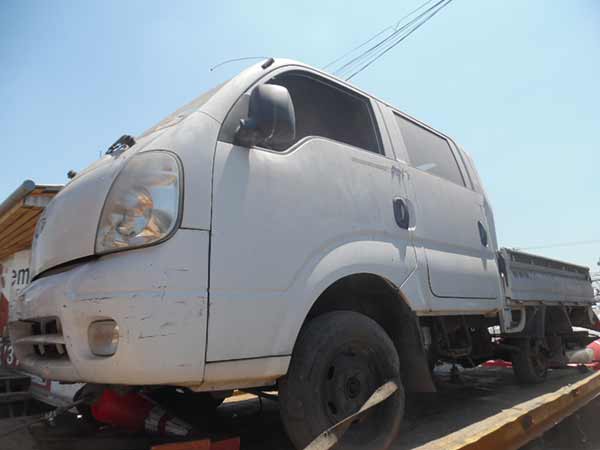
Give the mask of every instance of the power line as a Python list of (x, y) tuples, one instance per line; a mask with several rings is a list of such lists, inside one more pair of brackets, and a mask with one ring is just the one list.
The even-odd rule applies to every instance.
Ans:
[[(345, 80), (349, 80), (364, 70), (392, 49), (398, 45), (428, 21), (440, 11), (454, 0), (426, 0), (426, 1), (406, 14), (395, 23), (381, 30), (364, 42), (327, 64), (324, 68), (328, 68), (346, 59), (352, 55), (355, 55), (332, 72), (341, 78), (347, 75), (350, 75)], [(365, 50), (356, 55), (357, 50), (358, 50), (385, 34), (385, 36)], [(403, 24), (409, 17), (413, 17)], [(414, 16), (419, 11), (420, 13)], [(435, 1), (433, 5), (431, 3)]]
[[(400, 28), (399, 27), (402, 21), (406, 19), (433, 1), (434, 0), (428, 0), (398, 20), (393, 27), (389, 25), (388, 29), (393, 29), (394, 32), (379, 42), (374, 46), (368, 49), (364, 52), (346, 63), (337, 69), (336, 73), (340, 72), (344, 69), (349, 66), (354, 62), (359, 60), (387, 42), (395, 36), (402, 32), (405, 28), (416, 20), (417, 20), (433, 8), (435, 8), (443, 0), (438, 0), (438, 2), (427, 10), (411, 20)], [(374, 39), (370, 39), (369, 42)]]
[(395, 23), (394, 32), (384, 38), (366, 50), (350, 60), (337, 69), (334, 73), (340, 77), (345, 72), (351, 71), (353, 67), (358, 67), (358, 65), (367, 60), (369, 56), (378, 51), (378, 49), (384, 46), (389, 42), (393, 40), (400, 35), (401, 36), (402, 32), (412, 25), (420, 20), (429, 13), (437, 8), (447, 0), (438, 0), (437, 2), (400, 27), (399, 26), (402, 21), (416, 11), (417, 11), (431, 2), (427, 1), (418, 8)]
[(346, 80), (351, 80), (355, 76), (360, 73), (371, 65), (388, 52), (394, 48), (407, 38), (427, 22), (434, 16), (438, 13), (445, 7), (450, 4), (454, 0), (447, 0), (441, 7), (434, 11), (422, 21), (415, 26), (411, 29), (395, 42), (365, 64), (359, 69), (350, 75)]
[(541, 246), (523, 247), (516, 248), (516, 250), (532, 250), (552, 248), (563, 247), (577, 246), (582, 245), (586, 245), (600, 243), (600, 240), (589, 240), (585, 241), (579, 241), (559, 243), (544, 245)]
[(388, 26), (376, 34), (366, 41), (355, 47), (341, 56), (330, 62), (321, 68), (324, 70), (342, 60), (346, 57), (353, 53), (357, 50), (363, 47), (387, 31), (394, 29), (392, 26)]
[(427, 0), (419, 6), (412, 10), (397, 21), (395, 25), (391, 25), (386, 27), (374, 35), (366, 41), (360, 44), (324, 66), (322, 69), (324, 70), (342, 60), (357, 50), (363, 47), (387, 31), (392, 30), (396, 31), (401, 22), (409, 17), (413, 14), (421, 9), (434, 0)]

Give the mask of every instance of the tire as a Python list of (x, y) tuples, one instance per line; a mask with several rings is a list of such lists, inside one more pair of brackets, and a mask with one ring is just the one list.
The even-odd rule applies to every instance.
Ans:
[(548, 369), (548, 362), (541, 345), (541, 341), (534, 339), (524, 339), (518, 343), (520, 351), (514, 355), (512, 360), (513, 368), (517, 381), (521, 384), (538, 384), (544, 382), (547, 377)]
[(399, 389), (390, 397), (352, 424), (336, 447), (340, 450), (367, 449), (386, 449), (397, 435), (404, 414), (405, 396), (400, 379), (399, 358), (395, 347), (388, 335), (375, 321), (359, 313), (348, 311), (336, 311), (316, 317), (303, 327), (296, 343), (287, 375), (279, 382), (280, 414), (287, 434), (297, 449), (302, 449), (318, 435), (336, 423), (357, 411), (376, 389), (389, 380), (395, 381)]

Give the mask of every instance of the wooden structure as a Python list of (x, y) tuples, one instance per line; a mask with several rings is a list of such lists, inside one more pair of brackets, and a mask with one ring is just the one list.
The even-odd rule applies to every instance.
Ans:
[(0, 205), (0, 261), (20, 251), (31, 247), (38, 219), (45, 207), (62, 187), (58, 185), (36, 185), (32, 180), (27, 180), (4, 201)]

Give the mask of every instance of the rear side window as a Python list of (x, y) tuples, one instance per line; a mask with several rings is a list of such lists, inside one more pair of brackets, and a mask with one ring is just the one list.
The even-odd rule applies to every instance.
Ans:
[(296, 120), (296, 141), (308, 136), (317, 136), (324, 137), (377, 153), (381, 153), (380, 141), (372, 109), (368, 99), (327, 81), (300, 72), (288, 72), (273, 78), (269, 83), (283, 86), (287, 88), (294, 104)]
[(402, 133), (409, 157), (412, 165), (416, 168), (448, 180), (462, 186), (466, 186), (454, 155), (447, 140), (440, 136), (420, 126), (415, 123), (395, 114), (396, 119)]

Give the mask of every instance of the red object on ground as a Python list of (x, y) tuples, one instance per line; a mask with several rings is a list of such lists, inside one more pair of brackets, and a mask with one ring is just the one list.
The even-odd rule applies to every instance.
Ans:
[(593, 350), (594, 355), (593, 357), (593, 361), (600, 361), (600, 339), (594, 341), (587, 345), (587, 348)]
[(157, 445), (152, 447), (151, 450), (240, 450), (240, 437), (233, 438), (214, 442), (212, 442), (208, 439), (184, 442), (173, 443)]
[[(587, 345), (586, 349), (592, 350), (593, 354), (590, 357), (589, 352), (585, 353), (586, 351), (582, 349), (581, 352), (584, 352), (584, 356), (587, 358), (591, 357), (591, 361), (587, 359), (588, 362), (581, 360), (581, 362), (567, 364), (572, 367), (574, 367), (581, 365), (584, 365), (594, 370), (600, 370), (600, 339), (598, 339)], [(510, 368), (512, 367), (512, 363), (508, 361), (500, 360), (490, 360), (483, 363), (482, 366), (487, 367), (501, 367)]]
[(178, 418), (171, 416), (162, 408), (138, 393), (132, 392), (120, 394), (110, 389), (105, 389), (100, 397), (91, 407), (93, 417), (99, 422), (132, 431), (140, 431), (144, 430), (150, 433), (166, 436), (186, 437), (192, 430), (191, 426)]
[(234, 438), (228, 439), (216, 442), (212, 442), (210, 449), (213, 450), (239, 450), (241, 444), (239, 436)]
[(590, 368), (596, 371), (600, 371), (600, 362), (597, 361), (592, 363), (585, 365)]
[(211, 441), (207, 439), (193, 441), (172, 443), (156, 445), (151, 447), (151, 450), (212, 450)]
[(487, 367), (497, 367), (508, 368), (512, 368), (512, 362), (498, 359), (496, 360), (490, 360), (483, 363), (482, 362), (482, 366)]
[(105, 389), (101, 396), (91, 407), (92, 414), (97, 421), (132, 431), (142, 431), (145, 427), (145, 420), (148, 415), (154, 406), (154, 404), (145, 398), (134, 392), (129, 392), (125, 394), (121, 395), (110, 389)]

